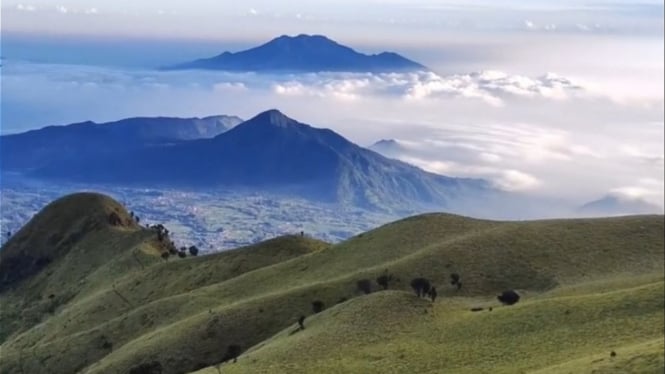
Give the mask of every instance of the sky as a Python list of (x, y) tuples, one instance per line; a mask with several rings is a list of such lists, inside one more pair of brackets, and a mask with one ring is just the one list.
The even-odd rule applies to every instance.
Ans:
[[(384, 137), (397, 139), (404, 148), (398, 157), (436, 173), (487, 178), (502, 188), (526, 194), (564, 198), (580, 204), (609, 194), (642, 198), (663, 207), (663, 69), (663, 1), (637, 1), (417, 0), (221, 1), (217, 0), (159, 1), (113, 0), (2, 0), (2, 134), (87, 120), (106, 121), (141, 115), (199, 116), (229, 113), (247, 118), (265, 109), (278, 108), (294, 118), (316, 126), (331, 128), (364, 147)], [(281, 76), (211, 72), (158, 72), (157, 67), (255, 46), (281, 34), (322, 34), (365, 53), (393, 50), (429, 67), (433, 72), (412, 74), (312, 74)]]

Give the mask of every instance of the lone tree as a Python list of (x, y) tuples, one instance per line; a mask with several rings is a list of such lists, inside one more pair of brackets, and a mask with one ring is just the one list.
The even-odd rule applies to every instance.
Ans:
[(513, 290), (509, 290), (502, 292), (502, 294), (496, 297), (502, 304), (507, 305), (513, 305), (517, 303), (520, 299), (520, 295), (516, 292)]
[(178, 251), (178, 256), (181, 258), (185, 258), (187, 257), (187, 253), (188, 252), (180, 250), (182, 251)]
[(392, 275), (387, 273), (387, 272), (380, 276), (376, 279), (377, 284), (381, 286), (386, 291), (389, 287), (389, 282), (393, 279)]
[(430, 297), (432, 302), (434, 302), (437, 296), (437, 292), (435, 287), (433, 286), (432, 286), (429, 291), (428, 294)]
[(298, 323), (301, 330), (303, 330), (305, 329), (304, 322), (306, 317), (303, 315), (301, 315), (298, 320)]
[(410, 282), (410, 286), (414, 289), (418, 297), (423, 297), (427, 296), (428, 292), (430, 291), (431, 285), (429, 280), (425, 278), (415, 278)]
[(236, 363), (237, 361), (238, 356), (242, 353), (242, 349), (240, 345), (234, 345), (227, 346), (227, 350), (223, 359), (222, 362), (226, 362), (233, 359), (233, 363)]
[(324, 308), (324, 304), (323, 302), (319, 300), (316, 300), (312, 302), (312, 309), (315, 314), (320, 313)]
[(372, 282), (368, 279), (362, 279), (358, 281), (357, 282), (357, 286), (358, 290), (359, 290), (365, 294), (370, 294), (372, 291)]
[(195, 246), (193, 245), (188, 248), (189, 252), (192, 256), (197, 256), (199, 252), (199, 249)]

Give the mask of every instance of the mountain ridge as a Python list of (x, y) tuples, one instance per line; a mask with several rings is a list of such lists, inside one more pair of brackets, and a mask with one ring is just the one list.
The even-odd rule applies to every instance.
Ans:
[(278, 72), (323, 72), (327, 71), (348, 72), (389, 72), (429, 70), (424, 66), (393, 52), (385, 52), (369, 55), (358, 52), (351, 48), (338, 43), (322, 35), (314, 35), (300, 34), (296, 36), (282, 35), (256, 47), (234, 53), (226, 51), (216, 56), (193, 61), (162, 68), (166, 70), (199, 69), (234, 71)]
[(213, 116), (185, 118), (171, 117), (134, 117), (108, 122), (99, 123), (87, 121), (63, 125), (53, 125), (20, 133), (0, 136), (3, 145), (0, 150), (2, 169), (12, 171), (29, 168), (33, 169), (45, 166), (51, 160), (84, 158), (106, 153), (118, 154), (144, 147), (190, 140), (213, 137), (226, 131), (243, 121), (237, 116), (215, 115)]
[(465, 198), (476, 198), (496, 192), (486, 181), (478, 179), (454, 178), (430, 173), (400, 161), (390, 159), (353, 143), (330, 129), (312, 127), (289, 117), (274, 108), (258, 114), (252, 118), (213, 138), (141, 146), (121, 152), (91, 153), (78, 157), (59, 157), (55, 155), (25, 168), (32, 177), (47, 179), (89, 183), (106, 183), (120, 185), (160, 186), (194, 188), (226, 188), (247, 189), (303, 197), (313, 200), (381, 210), (406, 211), (445, 208)]

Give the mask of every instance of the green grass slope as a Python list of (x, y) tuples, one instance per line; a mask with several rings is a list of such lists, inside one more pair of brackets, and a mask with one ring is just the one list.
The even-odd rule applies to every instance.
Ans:
[[(375, 366), (362, 367), (367, 360), (381, 365), (419, 372), (482, 372), (494, 367), (505, 372), (540, 370), (600, 354), (609, 334), (617, 338), (616, 347), (633, 345), (662, 336), (662, 319), (657, 320), (654, 309), (662, 316), (663, 240), (663, 216), (643, 216), (597, 219), (520, 222), (491, 222), (444, 214), (429, 214), (406, 219), (373, 230), (334, 246), (307, 238), (287, 236), (221, 254), (163, 261), (158, 255), (163, 251), (154, 231), (136, 227), (106, 227), (86, 232), (79, 243), (68, 250), (68, 255), (85, 263), (88, 257), (100, 258), (83, 265), (63, 260), (52, 263), (0, 293), (2, 307), (1, 322), (0, 373), (126, 373), (144, 362), (160, 362), (164, 373), (184, 373), (220, 364), (229, 345), (240, 345), (246, 352), (236, 364), (224, 364), (224, 370), (286, 371), (371, 372)], [(440, 296), (433, 308), (407, 293), (411, 278), (424, 275), (438, 287)], [(496, 305), (495, 294), (507, 288), (517, 289), (525, 297), (518, 305), (483, 314), (467, 312), (472, 305)], [(364, 296), (355, 287), (358, 279), (373, 279), (387, 271), (395, 277), (390, 291)], [(311, 304), (315, 299), (332, 308), (307, 320), (307, 330), (288, 336), (299, 315), (311, 315)], [(70, 295), (54, 308), (42, 309), (50, 294), (39, 289), (54, 279), (58, 279), (57, 292)], [(533, 347), (533, 351), (513, 363), (503, 356), (523, 347)], [(109, 210), (86, 210), (68, 220), (75, 222), (91, 214), (106, 218)], [(21, 309), (37, 308), (37, 318), (29, 324), (20, 317)], [(458, 290), (447, 283), (452, 272), (462, 275), (463, 288)], [(14, 251), (30, 252), (33, 238), (28, 235)], [(571, 348), (557, 355), (556, 344), (568, 342)], [(312, 361), (292, 355), (311, 350)], [(52, 278), (57, 273), (68, 273), (72, 279)], [(557, 339), (548, 343), (549, 332)], [(520, 321), (533, 321), (525, 327)], [(661, 326), (659, 336), (653, 328)]]
[[(472, 312), (468, 309), (476, 304), (463, 298), (448, 299), (432, 304), (409, 293), (394, 291), (380, 292), (343, 303), (306, 320), (305, 330), (299, 331), (295, 325), (250, 349), (235, 363), (226, 363), (220, 367), (222, 373), (436, 373), (444, 372), (463, 373), (516, 373), (540, 370), (544, 373), (581, 373), (599, 369), (626, 368), (623, 372), (656, 373), (662, 368), (663, 310), (663, 279), (633, 287), (605, 292), (573, 296), (547, 296), (508, 307), (495, 307), (492, 311)], [(215, 374), (218, 369), (213, 367), (197, 372), (201, 374)], [(609, 357), (612, 350), (618, 352), (616, 358)], [(566, 362), (560, 366), (549, 366), (561, 362)]]

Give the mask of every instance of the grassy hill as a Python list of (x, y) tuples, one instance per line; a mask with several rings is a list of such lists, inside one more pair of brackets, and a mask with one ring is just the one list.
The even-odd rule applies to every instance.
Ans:
[[(0, 373), (127, 373), (143, 364), (159, 364), (162, 373), (212, 373), (407, 372), (544, 372), (662, 372), (664, 256), (663, 216), (637, 216), (599, 219), (504, 222), (485, 221), (444, 214), (428, 214), (394, 222), (333, 246), (301, 236), (286, 236), (231, 251), (205, 256), (161, 259), (171, 243), (154, 230), (137, 226), (119, 204), (101, 195), (77, 193), (50, 204), (7, 243), (0, 253), (0, 304)], [(439, 297), (435, 303), (417, 298), (408, 285), (414, 277), (426, 277), (438, 288)], [(523, 299), (515, 306), (500, 306), (495, 295), (507, 289), (517, 289)], [(233, 344), (243, 352), (236, 363), (219, 364)], [(374, 279), (385, 273), (393, 276), (389, 291), (381, 291)], [(371, 279), (374, 293), (365, 296), (355, 285), (360, 279)], [(448, 283), (451, 273), (460, 274), (463, 285), (460, 290)], [(312, 301), (322, 301), (326, 310), (312, 316)], [(296, 320), (305, 314), (305, 330), (298, 331)], [(29, 264), (26, 271), (15, 269), (17, 263)], [(473, 307), (483, 307), (484, 311), (470, 312)]]

